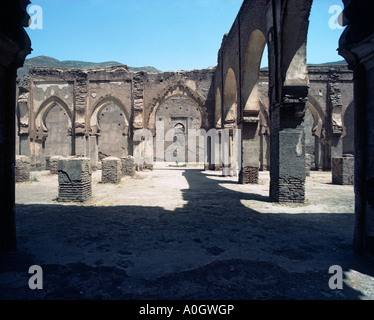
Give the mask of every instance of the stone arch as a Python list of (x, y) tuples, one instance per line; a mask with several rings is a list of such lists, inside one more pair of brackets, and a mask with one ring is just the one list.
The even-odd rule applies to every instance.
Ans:
[(224, 85), (223, 104), (224, 116), (224, 120), (225, 124), (231, 124), (236, 123), (237, 119), (238, 94), (237, 89), (237, 83), (235, 73), (233, 69), (229, 68), (227, 72)]
[(259, 74), (260, 68), (265, 46), (266, 46), (266, 39), (262, 31), (255, 29), (251, 34), (247, 46), (244, 61), (244, 66), (242, 76), (242, 98), (244, 109), (244, 111), (247, 115), (252, 113), (257, 116), (260, 111), (260, 105), (258, 85)]
[(215, 98), (215, 126), (217, 129), (221, 128), (222, 124), (222, 99), (221, 92), (219, 88), (217, 88)]
[(120, 100), (112, 96), (108, 96), (101, 99), (100, 100), (94, 107), (91, 115), (90, 122), (90, 131), (92, 135), (96, 135), (100, 133), (101, 129), (99, 123), (99, 116), (103, 109), (108, 106), (112, 104), (115, 105), (120, 108), (120, 109), (123, 113), (123, 114), (125, 121), (125, 129), (123, 133), (124, 134), (128, 134), (129, 125), (130, 121), (130, 117), (126, 109)]
[(63, 108), (67, 116), (68, 124), (67, 133), (72, 135), (72, 114), (69, 108), (65, 102), (61, 99), (56, 96), (52, 96), (42, 103), (38, 110), (36, 114), (35, 122), (37, 135), (37, 139), (43, 141), (47, 138), (48, 134), (48, 129), (45, 122), (47, 116), (51, 109), (57, 105)]
[(308, 77), (306, 55), (307, 38), (309, 23), (309, 17), (313, 0), (306, 0), (302, 1), (296, 0), (287, 0), (283, 12), (282, 30), (281, 67), (283, 81), (285, 86), (293, 87), (296, 86), (308, 86)]
[(314, 121), (312, 131), (313, 135), (323, 140), (325, 137), (324, 129), (325, 119), (325, 114), (320, 104), (317, 99), (310, 94), (308, 96), (308, 101), (306, 104), (307, 108), (309, 109), (312, 114)]
[(207, 109), (205, 103), (205, 99), (196, 92), (181, 82), (180, 81), (164, 89), (161, 94), (157, 98), (153, 99), (151, 104), (150, 111), (147, 123), (148, 125), (148, 129), (152, 131), (154, 135), (156, 131), (156, 114), (158, 109), (163, 103), (171, 98), (175, 97), (179, 97), (186, 98), (193, 102), (198, 108), (200, 112), (202, 122), (200, 127), (208, 128), (208, 114)]

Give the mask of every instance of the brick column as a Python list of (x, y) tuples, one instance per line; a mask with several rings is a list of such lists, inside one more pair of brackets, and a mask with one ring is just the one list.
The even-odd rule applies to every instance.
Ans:
[(260, 164), (259, 160), (260, 156), (260, 138), (258, 130), (259, 130), (259, 120), (258, 114), (253, 116), (249, 115), (246, 115), (244, 110), (244, 117), (243, 121), (241, 125), (241, 136), (242, 140), (241, 147), (241, 169), (239, 175), (239, 183), (244, 184), (257, 184), (258, 182)]
[(121, 167), (121, 161), (119, 158), (113, 157), (108, 157), (102, 160), (102, 178), (101, 182), (104, 183), (115, 184), (119, 184), (121, 181), (122, 174)]
[(70, 157), (58, 161), (58, 185), (59, 183), (58, 196), (57, 201), (62, 202), (83, 202), (89, 199), (92, 195), (92, 177), (90, 163), (90, 159), (81, 157)]
[(26, 56), (31, 52), (31, 45), (30, 40), (23, 28), (28, 25), (29, 16), (26, 12), (26, 7), (30, 1), (1, 0), (0, 5), (0, 195), (1, 199), (0, 222), (0, 251), (11, 251), (16, 249), (16, 237), (15, 214), (15, 180), (14, 176), (15, 156), (15, 124), (16, 120), (15, 116), (16, 104), (16, 76), (17, 68), (22, 66)]
[(374, 129), (373, 125), (374, 121), (374, 22), (373, 18), (374, 12), (374, 3), (372, 0), (354, 1), (347, 0), (343, 2), (345, 6), (344, 13), (344, 22), (347, 26), (341, 37), (339, 44), (339, 54), (343, 56), (347, 61), (350, 67), (354, 72), (354, 96), (355, 130), (355, 168), (354, 172), (355, 198), (355, 215), (356, 217), (354, 235), (354, 250), (359, 253), (368, 252), (374, 255)]
[(271, 132), (270, 136), (271, 142), (271, 146), (270, 197), (272, 201), (283, 203), (304, 203), (305, 199), (305, 181), (306, 177), (305, 166), (305, 152), (304, 119), (308, 87), (291, 88), (284, 88), (285, 94), (282, 103), (272, 110), (271, 115)]
[(25, 156), (16, 156), (15, 175), (15, 182), (26, 182), (30, 181), (30, 161), (29, 157)]

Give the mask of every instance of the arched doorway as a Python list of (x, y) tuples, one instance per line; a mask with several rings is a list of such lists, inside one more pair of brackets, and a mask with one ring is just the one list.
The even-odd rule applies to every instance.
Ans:
[(47, 136), (43, 144), (43, 152), (46, 157), (57, 156), (70, 156), (72, 153), (72, 137), (69, 131), (69, 119), (66, 111), (60, 104), (56, 104), (47, 111), (45, 115), (43, 122), (47, 131)]
[[(188, 135), (190, 130), (197, 130), (201, 128), (202, 124), (202, 115), (199, 106), (192, 99), (182, 96), (177, 95), (168, 98), (160, 104), (155, 114), (157, 124), (156, 129), (156, 136), (164, 135), (165, 139), (163, 146), (164, 148), (164, 153), (161, 159), (159, 153), (157, 156), (156, 161), (162, 161), (184, 163), (194, 159), (197, 161), (199, 145), (195, 148), (189, 148), (188, 143)], [(158, 130), (163, 130), (163, 132), (159, 132)]]

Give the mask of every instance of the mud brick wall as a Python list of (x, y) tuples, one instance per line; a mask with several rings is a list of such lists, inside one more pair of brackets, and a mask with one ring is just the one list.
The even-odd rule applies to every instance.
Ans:
[(15, 182), (26, 182), (30, 180), (30, 161), (29, 157), (25, 156), (16, 156), (15, 171)]
[(124, 176), (135, 176), (136, 169), (135, 158), (132, 156), (128, 156), (121, 158), (122, 174)]
[(354, 183), (354, 157), (352, 156), (342, 156), (344, 157), (336, 158), (332, 158), (332, 183), (334, 184), (345, 185), (353, 185)]
[(240, 171), (239, 178), (239, 183), (244, 184), (258, 184), (259, 172), (259, 168), (257, 167), (245, 167)]
[(92, 195), (92, 176), (90, 163), (90, 159), (86, 158), (72, 158), (63, 159), (58, 161), (58, 182), (59, 186), (58, 193), (58, 202), (83, 202), (89, 199)]
[(49, 169), (51, 174), (58, 174), (58, 161), (64, 159), (64, 157), (60, 156), (54, 156), (49, 158)]
[(101, 182), (104, 183), (119, 184), (121, 181), (122, 174), (121, 165), (121, 159), (114, 157), (108, 157), (102, 160), (102, 177)]

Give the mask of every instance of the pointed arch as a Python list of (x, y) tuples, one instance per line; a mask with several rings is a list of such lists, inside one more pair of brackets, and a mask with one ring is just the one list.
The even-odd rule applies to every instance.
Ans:
[(205, 99), (196, 92), (182, 82), (180, 81), (164, 89), (159, 96), (152, 101), (150, 108), (150, 112), (148, 117), (147, 124), (148, 129), (155, 133), (156, 129), (156, 114), (158, 109), (163, 103), (171, 98), (176, 97), (181, 97), (186, 98), (193, 102), (198, 108), (200, 112), (202, 120), (202, 126), (203, 128), (207, 127), (208, 123), (208, 116), (207, 109), (205, 103)]
[(284, 86), (308, 86), (308, 77), (306, 55), (307, 37), (309, 25), (309, 18), (313, 0), (305, 0), (301, 1), (297, 0), (288, 0), (283, 8), (282, 39), (282, 50), (281, 69)]
[(113, 104), (120, 108), (120, 109), (123, 113), (123, 115), (125, 122), (125, 130), (124, 134), (128, 134), (128, 130), (130, 121), (130, 116), (125, 107), (120, 100), (112, 96), (106, 96), (99, 100), (96, 104), (92, 110), (91, 116), (90, 119), (90, 132), (92, 135), (96, 135), (100, 133), (101, 129), (99, 123), (99, 116), (103, 109), (108, 106)]
[(258, 114), (260, 111), (260, 104), (258, 88), (258, 84), (260, 68), (265, 46), (266, 46), (266, 39), (262, 31), (255, 29), (252, 33), (248, 42), (244, 60), (244, 66), (242, 76), (242, 99), (244, 108), (244, 112)]
[(224, 120), (225, 124), (231, 124), (236, 123), (237, 119), (238, 96), (237, 83), (235, 73), (233, 69), (229, 68), (226, 75), (224, 86), (223, 102), (224, 116)]
[(316, 98), (310, 94), (308, 96), (308, 101), (306, 104), (307, 108), (309, 109), (312, 114), (313, 118), (314, 121), (312, 130), (312, 134), (320, 139), (324, 139), (324, 135), (323, 128), (325, 121), (326, 116), (320, 104)]
[(67, 131), (70, 135), (72, 132), (72, 113), (67, 104), (63, 100), (56, 96), (52, 96), (42, 103), (37, 112), (35, 120), (36, 130), (40, 139), (45, 140), (48, 135), (48, 129), (45, 122), (47, 116), (50, 110), (57, 105), (63, 108), (67, 116), (68, 122), (68, 126)]

